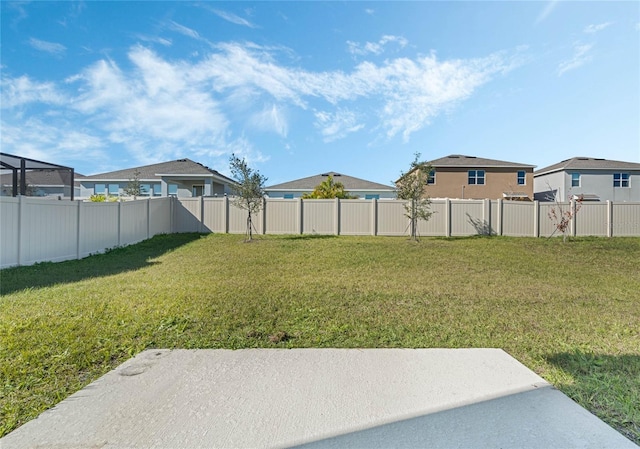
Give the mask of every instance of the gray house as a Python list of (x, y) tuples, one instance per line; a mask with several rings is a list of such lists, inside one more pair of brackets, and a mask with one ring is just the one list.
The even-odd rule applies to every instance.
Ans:
[(137, 172), (141, 187), (141, 196), (154, 197), (170, 196), (185, 197), (213, 196), (231, 194), (231, 186), (235, 181), (201, 164), (185, 158), (161, 163), (87, 176), (80, 179), (80, 195), (85, 198), (95, 194), (101, 194), (118, 196), (123, 195), (130, 181), (134, 179)]
[(316, 175), (266, 187), (265, 191), (268, 197), (273, 198), (282, 198), (287, 199), (300, 198), (303, 194), (312, 192), (318, 185), (327, 180), (330, 175), (333, 179), (333, 181), (342, 183), (348, 193), (361, 199), (396, 199), (396, 192), (394, 187), (365, 180), (334, 172), (327, 172)]
[(582, 157), (575, 157), (541, 169), (534, 172), (534, 199), (541, 201), (553, 201), (556, 196), (559, 201), (566, 201), (575, 195), (582, 195), (585, 201), (595, 201), (640, 202), (640, 163), (617, 161), (600, 158)]

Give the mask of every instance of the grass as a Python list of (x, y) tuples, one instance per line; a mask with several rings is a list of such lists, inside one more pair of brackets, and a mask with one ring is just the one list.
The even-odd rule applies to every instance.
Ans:
[(13, 268), (0, 271), (0, 435), (6, 434), (145, 348), (440, 347), (501, 347), (636, 443), (640, 441), (640, 238), (583, 238), (564, 244), (558, 239), (485, 237), (452, 239), (430, 238), (417, 243), (391, 237), (268, 236), (246, 245), (238, 235), (175, 234), (158, 236), (146, 242), (77, 261)]

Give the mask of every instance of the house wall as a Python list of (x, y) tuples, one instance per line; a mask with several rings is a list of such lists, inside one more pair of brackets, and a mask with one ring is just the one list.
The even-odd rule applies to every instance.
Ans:
[[(157, 180), (151, 181), (141, 180), (141, 184), (160, 185), (161, 195), (153, 195), (153, 187), (151, 187), (151, 195), (140, 195), (140, 197), (155, 196), (168, 196), (168, 184), (173, 184), (177, 185), (177, 196), (181, 198), (192, 198), (192, 187), (195, 185), (202, 185), (204, 188), (205, 196), (223, 196), (230, 193), (228, 186), (219, 183), (213, 182), (209, 179), (199, 179), (179, 180), (168, 179), (166, 180)], [(128, 185), (129, 181), (115, 181), (111, 182), (99, 181), (81, 181), (80, 194), (80, 198), (88, 198), (95, 194), (95, 184), (118, 184), (118, 195), (123, 197), (124, 191)]]
[[(533, 169), (493, 168), (485, 168), (485, 185), (469, 185), (468, 180), (468, 170), (475, 170), (484, 168), (449, 167), (435, 168), (435, 184), (428, 185), (425, 191), (430, 198), (502, 199), (504, 192), (521, 192), (526, 194), (529, 199), (533, 199)], [(517, 173), (520, 169), (525, 171), (525, 185), (517, 185)]]
[[(395, 191), (391, 190), (347, 190), (348, 194), (359, 197), (357, 199), (367, 199), (367, 195), (378, 195), (378, 199), (395, 199), (396, 195)], [(275, 198), (284, 199), (286, 195), (292, 195), (292, 199), (301, 198), (304, 193), (311, 193), (313, 189), (306, 191), (273, 191), (267, 189), (266, 192), (269, 198)]]
[[(640, 171), (608, 170), (567, 170), (544, 175), (536, 176), (534, 181), (536, 196), (536, 200), (545, 201), (543, 193), (549, 190), (547, 183), (552, 186), (553, 190), (558, 189), (558, 198), (563, 201), (567, 200), (569, 196), (573, 195), (588, 194), (593, 194), (599, 197), (601, 202), (607, 201), (622, 202), (635, 202), (640, 201)], [(614, 187), (613, 182), (613, 177), (614, 173), (629, 173), (629, 187)], [(572, 173), (580, 173), (580, 186), (576, 187), (572, 187)]]

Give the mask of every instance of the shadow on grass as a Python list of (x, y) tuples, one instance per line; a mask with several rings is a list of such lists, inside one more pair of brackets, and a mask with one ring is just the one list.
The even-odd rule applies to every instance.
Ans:
[(169, 234), (159, 235), (137, 244), (110, 250), (103, 254), (93, 255), (80, 260), (73, 260), (61, 262), (44, 262), (29, 266), (16, 267), (4, 269), (0, 272), (0, 294), (6, 294), (30, 288), (38, 288), (67, 283), (75, 282), (90, 278), (106, 276), (139, 269), (157, 263), (150, 260), (160, 256), (190, 242), (197, 240), (204, 235), (191, 232), (181, 234)]
[(637, 444), (640, 444), (640, 355), (630, 354), (617, 355), (597, 354), (578, 351), (551, 354), (545, 358), (550, 363), (561, 369), (571, 377), (572, 381), (564, 383), (553, 383), (557, 388)]
[(313, 240), (330, 239), (334, 239), (339, 237), (331, 234), (301, 234), (299, 235), (285, 235), (280, 237), (281, 239), (288, 240)]

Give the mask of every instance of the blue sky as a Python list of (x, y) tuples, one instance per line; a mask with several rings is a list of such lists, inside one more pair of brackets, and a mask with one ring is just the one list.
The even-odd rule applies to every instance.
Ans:
[(417, 151), (425, 161), (455, 153), (532, 164), (540, 168), (577, 155), (640, 162), (640, 2), (500, 2), (1, 2), (2, 151), (73, 167), (81, 174), (91, 174), (187, 157), (229, 175), (229, 155), (236, 153), (267, 177), (270, 185), (333, 170), (387, 185), (408, 167)]

